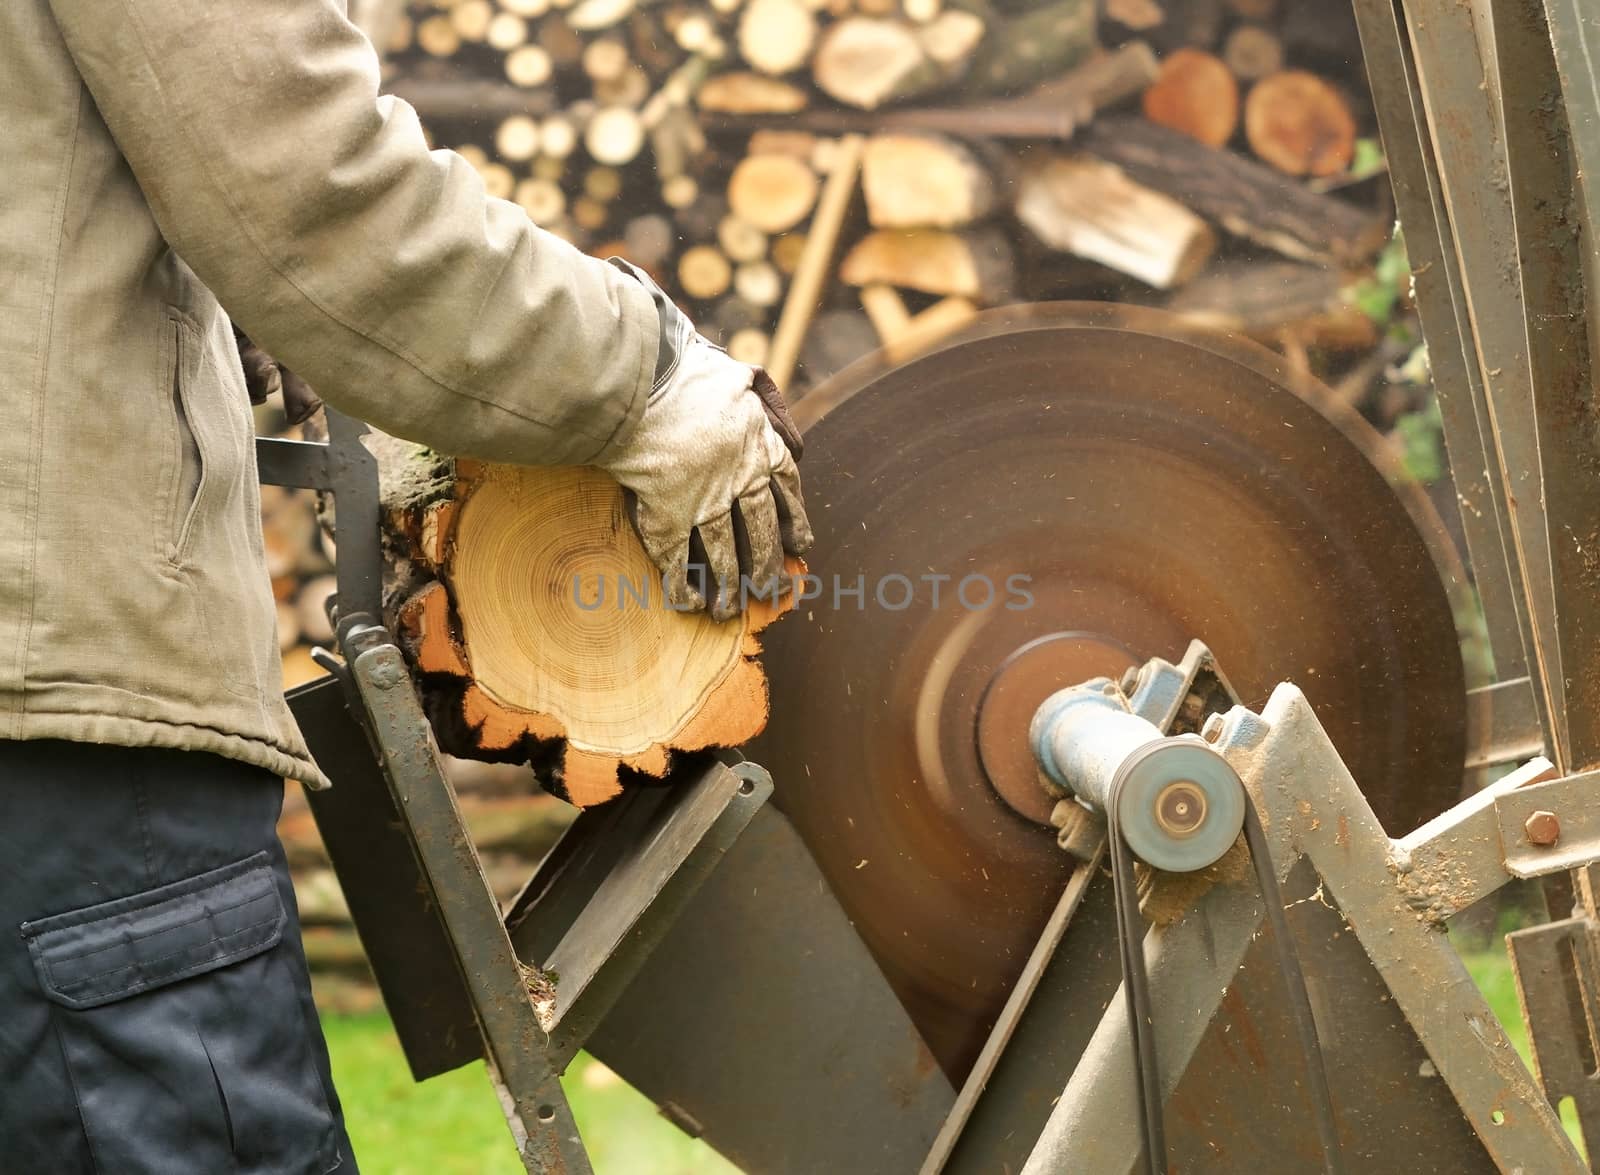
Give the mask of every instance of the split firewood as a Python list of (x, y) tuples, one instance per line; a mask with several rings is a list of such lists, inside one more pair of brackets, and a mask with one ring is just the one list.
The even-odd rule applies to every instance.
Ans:
[(960, 74), (960, 63), (943, 64), (930, 56), (918, 27), (899, 21), (866, 17), (848, 17), (830, 25), (821, 38), (812, 61), (812, 73), (818, 88), (837, 101), (860, 109), (871, 110), (936, 89)]
[(527, 18), (536, 18), (542, 16), (548, 12), (550, 5), (549, 0), (498, 0), (499, 6), (508, 12)]
[(818, 136), (806, 130), (770, 129), (764, 127), (751, 133), (744, 154), (748, 156), (783, 155), (805, 162), (809, 165), (816, 151)]
[(1231, 138), (1237, 126), (1239, 111), (1239, 92), (1234, 76), (1221, 60), (1202, 50), (1185, 48), (1172, 53), (1162, 62), (1160, 74), (1144, 94), (1143, 107), (1146, 119), (1180, 132), (1212, 147), (1221, 147)]
[(1169, 289), (1188, 281), (1203, 267), (1215, 248), (1215, 236), (1206, 222), (1173, 199), (1137, 184), (1115, 166), (1085, 155), (1056, 159), (1028, 169), (1019, 182), (1016, 214), (1045, 245), (1109, 266), (1160, 289)]
[(1005, 302), (1014, 286), (1014, 264), (1010, 247), (1001, 233), (991, 230), (962, 231), (928, 230), (902, 231), (876, 230), (854, 246), (842, 262), (839, 276), (848, 286), (881, 284), (943, 296), (963, 296), (989, 306)]
[(862, 181), (870, 224), (877, 228), (951, 228), (965, 226), (988, 215), (995, 203), (995, 187), (990, 169), (982, 165), (965, 146), (951, 139), (931, 135), (877, 135), (867, 141), (863, 161)]
[(1352, 112), (1340, 92), (1322, 79), (1306, 71), (1290, 70), (1264, 78), (1253, 87), (1246, 102), (1245, 123), (1247, 140), (1257, 156), (1289, 175), (1329, 176), (1347, 168), (1353, 156), (1357, 130)]
[(902, 0), (902, 9), (906, 18), (915, 23), (924, 24), (932, 21), (940, 15), (943, 9), (943, 0)]
[(742, 617), (719, 625), (703, 613), (676, 612), (664, 603), (659, 577), (629, 523), (621, 487), (592, 468), (545, 469), (438, 461), (406, 447), (411, 468), (386, 473), (386, 526), (396, 570), (390, 593), (390, 620), (417, 669), (425, 704), (443, 749), (461, 757), (532, 761), (550, 770), (552, 785), (579, 808), (602, 802), (621, 792), (620, 768), (665, 775), (672, 752), (741, 744), (759, 733), (768, 716), (757, 634), (792, 603), (753, 599)]
[(808, 105), (808, 97), (805, 91), (786, 82), (759, 74), (746, 72), (732, 72), (711, 77), (701, 86), (695, 99), (702, 110), (735, 115), (790, 114), (803, 110)]
[(553, 98), (550, 94), (538, 91), (527, 91), (500, 82), (403, 79), (392, 84), (390, 91), (416, 109), (420, 117), (429, 122), (446, 123), (468, 123), (491, 122), (517, 115), (541, 115), (552, 109)]
[(1314, 193), (1275, 170), (1234, 153), (1204, 146), (1189, 137), (1134, 117), (1101, 118), (1085, 130), (1079, 142), (1087, 152), (1121, 167), (1134, 181), (1171, 196), (1232, 234), (1266, 246), (1296, 260), (1357, 263), (1371, 256), (1387, 238), (1387, 220), (1336, 197)]
[(682, 49), (691, 53), (714, 52), (721, 56), (726, 51), (710, 14), (703, 12), (690, 12), (680, 16), (672, 33), (675, 42)]
[(732, 281), (732, 267), (725, 255), (711, 245), (697, 245), (685, 251), (678, 263), (678, 282), (685, 294), (692, 298), (703, 300), (715, 299), (727, 291)]
[(780, 76), (798, 69), (808, 61), (816, 39), (817, 25), (812, 11), (800, 0), (750, 0), (741, 16), (738, 32), (738, 45), (741, 56), (756, 70), (767, 75)]
[(819, 189), (818, 178), (809, 166), (789, 156), (776, 154), (750, 155), (738, 164), (729, 182), (728, 199), (733, 212), (760, 230), (770, 233), (782, 232), (798, 224), (809, 214), (816, 202)]
[(882, 345), (885, 357), (892, 363), (904, 363), (970, 322), (978, 315), (977, 306), (968, 299), (957, 297), (945, 298), (915, 315), (910, 314), (898, 292), (888, 286), (872, 285), (861, 289), (862, 305)]
[(1283, 68), (1284, 56), (1282, 42), (1269, 31), (1257, 25), (1241, 25), (1230, 33), (1223, 47), (1223, 60), (1235, 77), (1244, 82), (1253, 82), (1279, 71)]

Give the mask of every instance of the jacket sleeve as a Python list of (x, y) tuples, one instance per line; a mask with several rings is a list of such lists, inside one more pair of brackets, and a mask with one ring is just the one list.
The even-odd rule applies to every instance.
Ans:
[(628, 276), (539, 229), (513, 204), (488, 198), (471, 166), (449, 151), (429, 151), (414, 111), (399, 99), (378, 96), (377, 56), (335, 0), (50, 0), (58, 25), (101, 115), (140, 184), (164, 238), (256, 341), (306, 378), (330, 402), (391, 432), (451, 452), (522, 463), (581, 464), (597, 457), (642, 412), (656, 364), (658, 319), (648, 293)]

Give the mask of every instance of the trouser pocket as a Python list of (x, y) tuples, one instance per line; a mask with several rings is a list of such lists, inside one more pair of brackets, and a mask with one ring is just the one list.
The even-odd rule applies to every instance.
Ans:
[(22, 924), (38, 981), (54, 1005), (53, 1014), (97, 1170), (104, 1173), (319, 1175), (337, 1166), (337, 1130), (315, 1058), (311, 1025), (299, 997), (296, 973), (280, 945), (288, 920), (266, 852), (141, 894)]

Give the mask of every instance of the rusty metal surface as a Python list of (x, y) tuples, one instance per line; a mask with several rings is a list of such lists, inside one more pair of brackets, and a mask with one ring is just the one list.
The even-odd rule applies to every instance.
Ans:
[[(1317, 388), (1294, 381), (1265, 350), (1182, 328), (1159, 313), (1100, 305), (1021, 308), (985, 316), (973, 331), (898, 371), (867, 359), (799, 404), (808, 439), (807, 488), (819, 537), (810, 562), (829, 588), (767, 640), (773, 720), (751, 754), (783, 767), (776, 794), (947, 1070), (959, 1078), (975, 1056), (1064, 886), (1070, 863), (1048, 833), (1002, 800), (979, 762), (979, 703), (999, 667), (1027, 642), (1056, 633), (1090, 633), (1137, 658), (1180, 655), (1192, 636), (1212, 646), (1246, 701), (1259, 701), (1279, 679), (1304, 685), (1389, 828), (1403, 832), (1455, 799), (1463, 753), (1463, 683), (1448, 595), (1462, 578), (1421, 495), (1373, 463), (1372, 437), (1356, 419), (1326, 416)], [(969, 611), (952, 602), (957, 580), (972, 574), (1031, 577), (1032, 608)], [(872, 598), (881, 576), (951, 575), (936, 609), (925, 582), (915, 607), (893, 612)], [(865, 606), (827, 596), (836, 575), (848, 587), (865, 577)]]
[[(1523, 324), (1537, 415), (1512, 424), (1535, 436), (1543, 490), (1539, 505), (1546, 534), (1554, 625), (1540, 636), (1556, 647), (1546, 666), (1548, 691), (1556, 708), (1556, 764), (1569, 772), (1600, 768), (1600, 410), (1596, 406), (1586, 279), (1594, 274), (1595, 239), (1585, 234), (1579, 164), (1567, 104), (1591, 143), (1600, 83), (1600, 62), (1581, 56), (1600, 41), (1591, 6), (1589, 19), (1547, 26), (1543, 0), (1492, 0), (1493, 29), (1499, 67), (1519, 274), (1527, 318)], [(1558, 75), (1552, 32), (1562, 46), (1566, 77)], [(1582, 188), (1592, 189), (1596, 180), (1583, 175)], [(1557, 5), (1558, 16), (1572, 9)]]
[(1354, 5), (1373, 101), (1382, 134), (1389, 176), (1412, 270), (1413, 293), (1428, 344), (1430, 364), (1454, 485), (1462, 505), (1460, 516), (1499, 678), (1514, 678), (1528, 673), (1525, 646), (1532, 640), (1524, 583), (1512, 574), (1509, 506), (1495, 449), (1482, 370), (1478, 363), (1462, 271), (1439, 179), (1438, 166), (1404, 17), (1395, 12), (1400, 0), (1356, 0)]
[(1600, 807), (1594, 802), (1600, 791), (1600, 772), (1592, 772), (1529, 785), (1497, 795), (1494, 804), (1504, 868), (1512, 876), (1520, 878), (1537, 877), (1573, 869), (1600, 858)]
[(1596, 926), (1587, 914), (1508, 934), (1506, 941), (1538, 1078), (1552, 1106), (1571, 1096), (1586, 1141), (1600, 1141), (1600, 1086), (1593, 1076), (1597, 1069), (1596, 1029), (1600, 1027), (1600, 970), (1596, 956)]

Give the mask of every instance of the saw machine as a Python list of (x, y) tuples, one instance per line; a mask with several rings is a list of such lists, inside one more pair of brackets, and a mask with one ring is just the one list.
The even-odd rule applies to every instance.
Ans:
[[(376, 476), (355, 422), (333, 417), (327, 446), (261, 441), (263, 477), (331, 492), (337, 502), (339, 658), (290, 700), (334, 786), (312, 807), (416, 1078), (486, 1058), (528, 1171), (590, 1169), (556, 1075), (583, 1046), (744, 1169), (763, 1172), (1577, 1171), (1585, 1166), (1551, 1107), (1567, 1096), (1598, 1145), (1595, 865), (1600, 856), (1600, 446), (1589, 341), (1600, 320), (1590, 228), (1600, 214), (1600, 23), (1574, 0), (1355, 0), (1434, 370), (1471, 568), (1469, 577), (1426, 498), (1393, 467), (1365, 426), (1258, 346), (1201, 333), (1151, 311), (1093, 304), (997, 312), (903, 367), (869, 358), (801, 403), (821, 588), (768, 637), (773, 721), (747, 755), (684, 761), (671, 781), (583, 813), (504, 913), (488, 891), (394, 639), (379, 623)], [(1523, 1066), (1442, 932), (1449, 919), (1514, 879), (1548, 878), (1555, 920), (1509, 939), (1538, 1074)], [(1481, 598), (1498, 680), (1468, 692), (1457, 647), (1457, 620)], [(1486, 789), (1463, 789), (1466, 770), (1508, 769)]]

